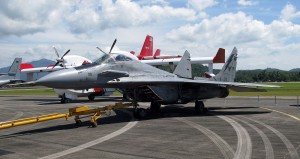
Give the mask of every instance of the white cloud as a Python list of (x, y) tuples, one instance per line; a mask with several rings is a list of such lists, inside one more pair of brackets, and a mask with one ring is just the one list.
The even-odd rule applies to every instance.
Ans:
[(118, 0), (115, 2), (104, 0), (99, 3), (88, 1), (81, 1), (80, 4), (73, 4), (76, 6), (76, 10), (69, 14), (70, 15), (65, 16), (65, 20), (68, 24), (69, 28), (72, 33), (83, 33), (90, 32), (99, 31), (112, 28), (126, 28), (134, 26), (148, 25), (164, 20), (174, 18), (178, 18), (184, 20), (192, 20), (196, 18), (195, 12), (193, 10), (186, 8), (175, 8), (168, 6), (151, 5), (145, 6), (140, 6), (138, 3), (132, 2), (129, 0)]
[(209, 19), (203, 19), (200, 23), (193, 25), (186, 25), (179, 28), (173, 30), (166, 35), (169, 39), (177, 41), (178, 40), (192, 42), (200, 38), (203, 41), (211, 41), (211, 45), (227, 45), (235, 43), (238, 41), (238, 43), (242, 43), (254, 41), (265, 37), (266, 33), (265, 32), (265, 27), (263, 22), (254, 19), (250, 16), (246, 16), (246, 14), (242, 12), (239, 12), (235, 14), (231, 13), (223, 14), (213, 18)]
[(238, 4), (244, 6), (249, 6), (257, 4), (257, 2), (256, 2), (252, 0), (253, 1), (249, 0), (238, 0)]
[(98, 31), (102, 31), (106, 29), (123, 28), (128, 28), (134, 26), (141, 26), (148, 25), (165, 20), (180, 19), (184, 21), (196, 19), (196, 12), (192, 9), (182, 7), (176, 8), (169, 6), (164, 0), (158, 0), (147, 5), (141, 5), (130, 0), (119, 0), (115, 1), (109, 0), (73, 1), (66, 1), (52, 0), (54, 1), (38, 0), (29, 2), (20, 0), (5, 0), (0, 2), (0, 19), (3, 23), (0, 24), (0, 37), (10, 36), (11, 35), (22, 36), (28, 34), (33, 34), (38, 32), (42, 32), (62, 26), (68, 29), (71, 33), (78, 34), (85, 34), (90, 35)]
[(283, 20), (289, 21), (295, 18), (300, 18), (300, 11), (297, 11), (295, 7), (291, 4), (287, 4), (281, 12), (280, 18)]
[(55, 19), (53, 17), (57, 16), (56, 12), (57, 8), (61, 4), (60, 1), (50, 1), (53, 3), (48, 3), (48, 1), (44, 0), (31, 1), (13, 0), (4, 0), (0, 2), (0, 30), (1, 30), (0, 34), (0, 38), (6, 36), (13, 35), (20, 36), (28, 34), (33, 34), (37, 32), (43, 32), (52, 25)]
[[(190, 50), (192, 56), (203, 56), (203, 52), (207, 51), (211, 52), (212, 48), (218, 48), (220, 47), (227, 48), (227, 56), (230, 50), (236, 45), (240, 51), (241, 60), (242, 64), (240, 69), (254, 68), (279, 67), (288, 69), (292, 67), (292, 65), (296, 66), (297, 64), (295, 60), (291, 60), (294, 64), (286, 62), (286, 65), (278, 65), (278, 59), (286, 59), (289, 57), (299, 57), (300, 55), (295, 55), (296, 49), (295, 44), (300, 41), (300, 25), (291, 22), (278, 20), (273, 20), (270, 24), (266, 24), (262, 21), (257, 20), (252, 17), (242, 12), (230, 13), (222, 14), (218, 16), (203, 20), (198, 23), (192, 25), (188, 24), (172, 30), (166, 34), (167, 39), (168, 39), (177, 44), (172, 44), (177, 47), (179, 43), (182, 47), (174, 49), (186, 49)], [(254, 62), (256, 63), (248, 63), (250, 61)], [(199, 50), (201, 50), (201, 55), (199, 51)]]
[(197, 11), (202, 11), (207, 8), (215, 5), (219, 3), (218, 2), (214, 0), (188, 0), (188, 6), (195, 9)]

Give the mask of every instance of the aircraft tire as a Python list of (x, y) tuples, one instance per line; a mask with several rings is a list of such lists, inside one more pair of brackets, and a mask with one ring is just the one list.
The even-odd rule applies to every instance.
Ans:
[(204, 114), (205, 110), (205, 107), (203, 101), (198, 101), (198, 99), (195, 103), (195, 112), (198, 114)]
[(144, 119), (145, 118), (147, 114), (146, 110), (142, 108), (140, 108), (136, 109), (133, 113), (133, 116), (138, 119)]
[(122, 99), (123, 101), (127, 101), (131, 99), (130, 98), (126, 93), (123, 93), (123, 98)]
[(75, 120), (75, 123), (77, 127), (83, 126), (82, 125), (82, 121), (80, 120)]
[(92, 101), (95, 99), (95, 96), (93, 95), (89, 95), (88, 98), (91, 102)]
[(62, 97), (60, 101), (63, 105), (65, 102), (65, 101)]
[(150, 108), (151, 112), (158, 112), (159, 111), (161, 107), (161, 103), (157, 102), (151, 102)]
[(98, 126), (97, 122), (91, 122), (91, 127), (93, 127), (93, 128)]
[(61, 97), (61, 103), (64, 104), (69, 102), (64, 93)]

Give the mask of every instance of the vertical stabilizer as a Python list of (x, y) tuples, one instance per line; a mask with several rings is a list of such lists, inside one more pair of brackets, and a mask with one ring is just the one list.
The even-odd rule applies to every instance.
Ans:
[(185, 52), (180, 61), (175, 69), (173, 73), (181, 77), (186, 78), (192, 78), (192, 72), (190, 59), (190, 55), (188, 51), (185, 51)]
[(225, 49), (221, 48), (219, 48), (217, 53), (213, 59), (213, 63), (225, 63)]
[(141, 59), (145, 56), (153, 56), (153, 37), (149, 35), (147, 35), (142, 48), (139, 56), (137, 57), (140, 59)]
[(235, 46), (231, 53), (229, 57), (224, 65), (222, 69), (213, 79), (217, 81), (230, 82), (234, 82), (235, 77), (236, 73), (237, 57), (237, 50)]
[(20, 79), (20, 65), (22, 61), (22, 58), (15, 58), (15, 59), (12, 65), (11, 65), (9, 70), (8, 73), (9, 76), (14, 76), (14, 79)]

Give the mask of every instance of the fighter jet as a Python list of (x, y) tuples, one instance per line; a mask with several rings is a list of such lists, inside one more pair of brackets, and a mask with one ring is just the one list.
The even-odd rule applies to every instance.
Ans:
[(145, 110), (138, 108), (138, 102), (151, 102), (150, 109), (156, 111), (161, 107), (161, 104), (184, 104), (190, 102), (195, 101), (195, 111), (202, 114), (205, 110), (203, 102), (204, 100), (214, 98), (226, 98), (229, 94), (229, 88), (239, 88), (239, 90), (244, 90), (242, 88), (263, 86), (264, 87), (277, 87), (279, 86), (247, 83), (239, 83), (233, 82), (236, 72), (237, 54), (237, 50), (235, 47), (230, 56), (219, 73), (211, 79), (202, 79), (198, 80), (192, 79), (190, 56), (187, 50), (172, 74), (149, 65), (141, 63), (140, 61), (126, 59), (125, 61), (114, 57), (109, 53), (105, 53), (97, 60), (91, 64), (58, 71), (49, 74), (36, 81), (36, 84), (53, 88), (66, 89), (83, 89), (97, 87), (112, 88), (116, 88), (120, 89), (130, 97), (136, 103), (134, 107), (134, 115), (142, 118)]
[(0, 74), (0, 87), (4, 86), (4, 85), (12, 83), (17, 81), (21, 81), (20, 78), (20, 65), (22, 61), (22, 58), (15, 58), (14, 61), (10, 67), (8, 73), (2, 74)]

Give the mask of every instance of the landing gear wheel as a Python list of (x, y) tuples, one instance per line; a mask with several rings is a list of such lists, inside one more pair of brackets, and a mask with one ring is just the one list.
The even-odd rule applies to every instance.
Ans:
[(145, 109), (141, 108), (137, 108), (136, 110), (135, 108), (134, 114), (133, 112), (134, 117), (138, 119), (142, 119), (146, 117), (147, 113)]
[(158, 112), (161, 106), (161, 103), (157, 102), (151, 102), (150, 108), (151, 112)]
[(127, 101), (130, 100), (130, 99), (126, 93), (123, 93), (123, 98), (122, 99), (123, 101)]
[(64, 93), (61, 97), (61, 102), (62, 104), (66, 103), (66, 98)]
[(88, 98), (91, 102), (92, 101), (95, 99), (95, 96), (93, 95), (89, 95)]
[(66, 100), (63, 98), (62, 97), (60, 101), (62, 104), (66, 103)]
[(64, 93), (61, 97), (61, 100), (60, 100), (62, 104), (67, 103), (69, 103), (71, 99), (67, 98), (66, 97)]
[(97, 125), (97, 122), (91, 122), (91, 127), (94, 127), (92, 128), (97, 127), (98, 123)]
[(79, 120), (75, 120), (75, 123), (77, 127), (83, 126), (82, 125), (82, 121), (78, 119)]
[(205, 110), (205, 107), (203, 101), (198, 101), (198, 99), (195, 103), (195, 112), (198, 114), (204, 114)]

